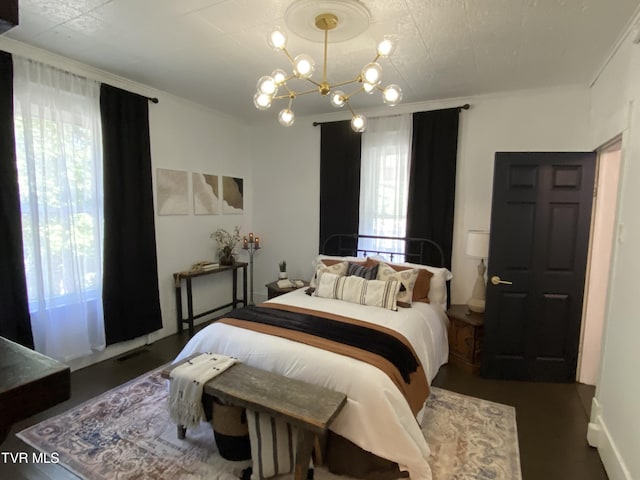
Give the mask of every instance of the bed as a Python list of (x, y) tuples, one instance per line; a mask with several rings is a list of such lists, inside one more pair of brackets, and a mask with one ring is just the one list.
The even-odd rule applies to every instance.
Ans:
[[(348, 396), (347, 403), (331, 426), (331, 430), (359, 447), (380, 457), (395, 462), (415, 480), (431, 480), (431, 473), (428, 462), (430, 451), (419, 425), (422, 411), (411, 407), (394, 381), (382, 370), (360, 360), (278, 336), (267, 334), (218, 321), (198, 332), (187, 344), (175, 360), (177, 361), (193, 353), (211, 351), (236, 357), (246, 364), (343, 392)], [(408, 309), (399, 307), (395, 310), (319, 296), (317, 291), (310, 295), (303, 288), (269, 300), (264, 306), (270, 309), (299, 309), (352, 319), (356, 322), (365, 322), (381, 329), (390, 329), (407, 339), (420, 362), (427, 382), (431, 382), (448, 357), (446, 302), (446, 283), (451, 277), (450, 271), (441, 267), (428, 267), (410, 262), (397, 262), (400, 254), (380, 249), (358, 249), (359, 236), (349, 235), (328, 239), (340, 246), (330, 250), (326, 241), (321, 251), (340, 255), (319, 255), (314, 261), (316, 288), (319, 292), (325, 279), (336, 280), (326, 272), (326, 265), (372, 261), (402, 266), (404, 271), (417, 269), (428, 270), (431, 275), (430, 303), (415, 300)], [(438, 246), (425, 239), (399, 239), (418, 243), (412, 250), (425, 259), (425, 248), (440, 250)], [(320, 279), (317, 273), (324, 269), (326, 273)], [(395, 257), (397, 264), (389, 261)]]

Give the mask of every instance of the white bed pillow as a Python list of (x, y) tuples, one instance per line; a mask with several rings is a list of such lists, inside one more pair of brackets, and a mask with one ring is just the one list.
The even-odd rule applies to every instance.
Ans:
[(317, 284), (314, 293), (315, 296), (340, 300), (359, 304), (379, 307), (395, 311), (397, 310), (397, 298), (401, 283), (396, 279), (391, 279), (386, 281), (380, 280), (365, 280), (364, 278), (355, 276), (340, 276), (327, 272), (320, 272), (318, 275)]
[(319, 262), (316, 267), (314, 274), (310, 281), (310, 287), (316, 287), (318, 278), (321, 273), (327, 272), (341, 276), (346, 275), (348, 267), (348, 261), (341, 261), (331, 265), (327, 265), (322, 262)]
[(446, 268), (442, 267), (435, 267), (405, 262), (399, 265), (415, 268), (421, 268), (430, 271), (433, 275), (431, 278), (430, 288), (428, 296), (431, 304), (440, 305), (445, 311), (447, 308), (447, 293), (446, 282), (452, 279), (453, 277), (452, 273)]

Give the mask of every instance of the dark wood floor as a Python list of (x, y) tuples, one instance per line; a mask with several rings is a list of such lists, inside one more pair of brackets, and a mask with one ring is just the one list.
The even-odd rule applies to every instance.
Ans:
[[(514, 406), (516, 410), (517, 423), (523, 480), (606, 480), (607, 476), (601, 463), (597, 451), (586, 444), (586, 434), (593, 387), (573, 384), (554, 384), (487, 380), (466, 373), (453, 366), (445, 365), (432, 384), (439, 387), (489, 400)], [(33, 449), (15, 437), (15, 433), (44, 419), (68, 409), (105, 391), (121, 384), (173, 359), (188, 339), (186, 332), (181, 335), (174, 335), (122, 357), (105, 361), (87, 368), (72, 373), (72, 395), (70, 400), (15, 425), (10, 436), (0, 447), (0, 452), (27, 452), (30, 456)], [(23, 480), (70, 480), (78, 478), (55, 464), (12, 464), (5, 454), (0, 459), (0, 479)]]

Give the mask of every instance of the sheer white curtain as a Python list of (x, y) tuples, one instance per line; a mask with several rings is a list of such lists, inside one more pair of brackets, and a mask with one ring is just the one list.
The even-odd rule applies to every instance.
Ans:
[(99, 83), (14, 55), (14, 91), (16, 147), (22, 215), (24, 254), (32, 328), (36, 350), (59, 360), (66, 361), (86, 355), (105, 346), (101, 295), (102, 287), (102, 239), (103, 223), (102, 160)]
[[(406, 232), (407, 207), (410, 167), (409, 155), (410, 156), (412, 133), (412, 114), (368, 119), (368, 127), (363, 134), (361, 148), (361, 176), (359, 218), (359, 233), (380, 236), (404, 237)], [(399, 252), (404, 252), (405, 243), (386, 240), (360, 239), (359, 249), (369, 251), (381, 250)], [(404, 256), (394, 256), (394, 260), (402, 261)]]

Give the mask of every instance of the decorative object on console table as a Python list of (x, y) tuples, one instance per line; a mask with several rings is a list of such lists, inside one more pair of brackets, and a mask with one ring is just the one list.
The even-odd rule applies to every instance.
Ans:
[(285, 260), (282, 260), (279, 264), (279, 279), (284, 279), (288, 278), (287, 271), (287, 265)]
[(243, 243), (243, 249), (248, 251), (250, 259), (249, 263), (250, 269), (250, 292), (249, 305), (255, 305), (253, 295), (254, 290), (253, 285), (253, 256), (256, 250), (260, 249), (260, 239), (251, 232), (248, 238), (244, 236)]
[(480, 262), (477, 268), (478, 275), (470, 298), (467, 302), (468, 307), (470, 311), (478, 313), (483, 313), (485, 309), (486, 282), (484, 276), (486, 271), (486, 267), (483, 260), (488, 256), (489, 242), (489, 231), (469, 230), (467, 236), (467, 241), (466, 254), (473, 258), (480, 258)]
[(210, 236), (216, 240), (218, 249), (219, 261), (220, 265), (227, 266), (235, 264), (234, 250), (240, 239), (240, 230), (238, 226), (235, 226), (233, 234), (232, 234), (221, 228), (218, 229)]
[(449, 362), (460, 367), (466, 371), (475, 374), (479, 372), (481, 364), (482, 340), (483, 336), (484, 320), (483, 314), (469, 311), (466, 305), (451, 305), (447, 312), (450, 321), (448, 333), (449, 343)]
[(268, 291), (268, 299), (271, 299), (286, 293), (290, 292), (299, 288), (308, 287), (310, 282), (299, 280), (290, 281), (290, 286), (283, 287), (279, 285), (280, 281), (274, 281), (265, 285)]

